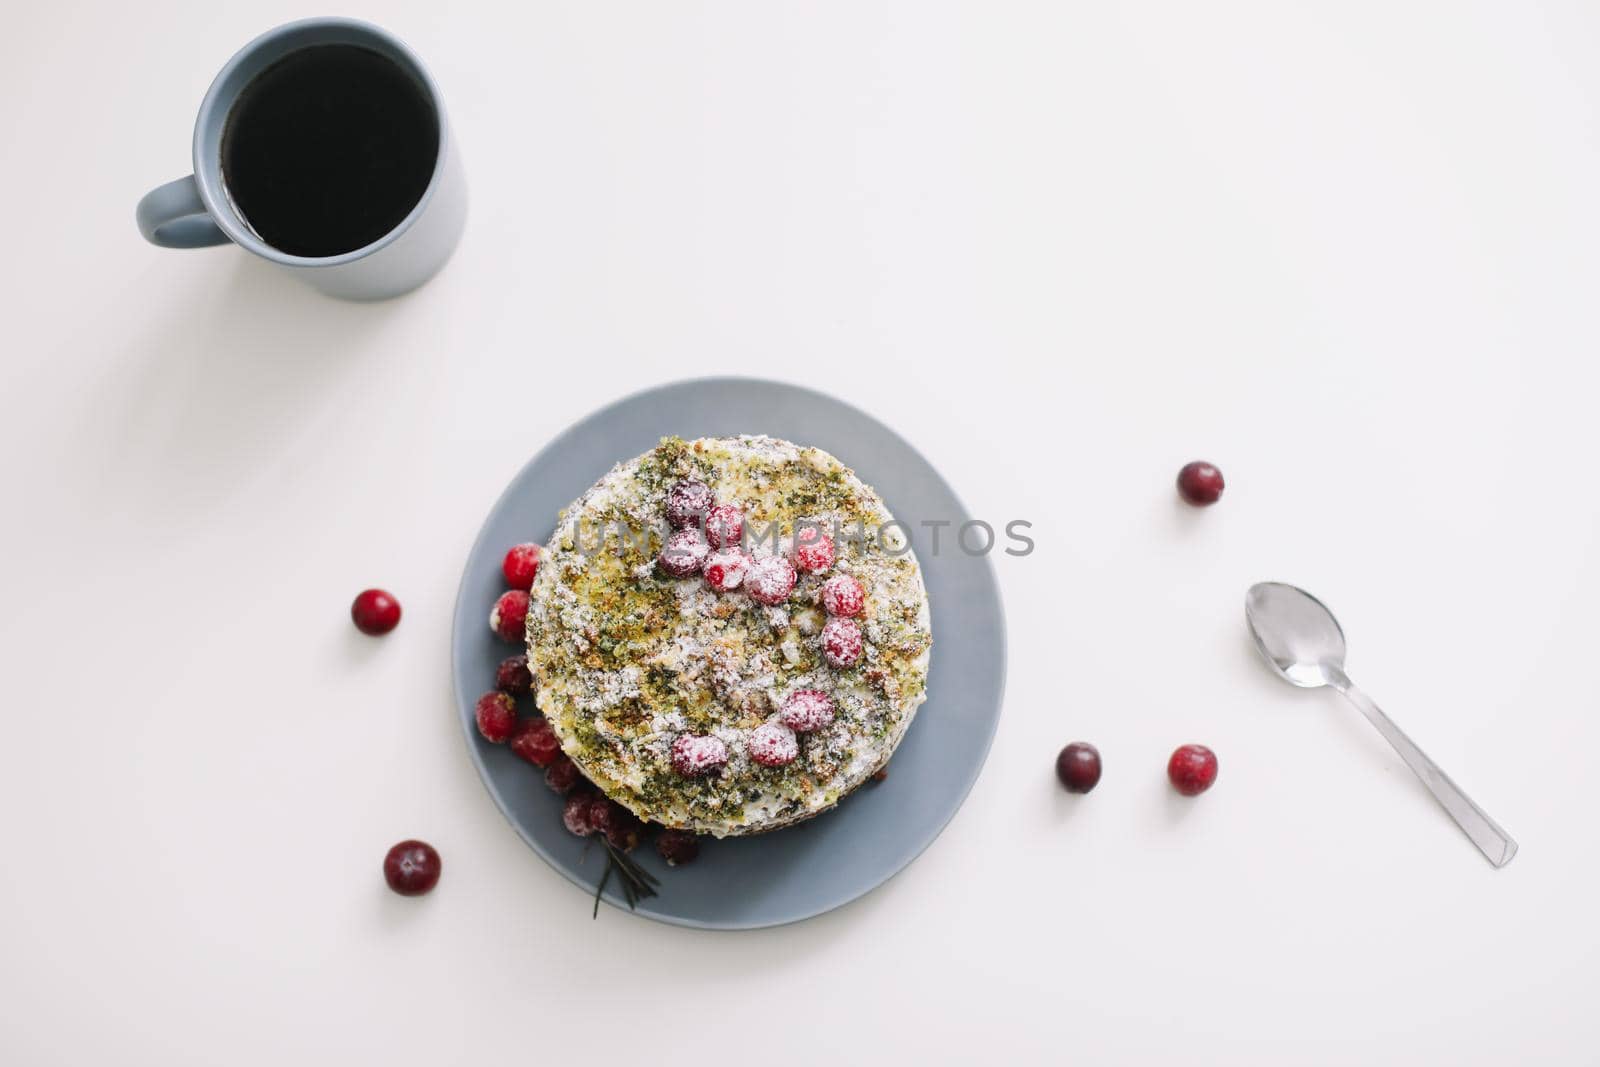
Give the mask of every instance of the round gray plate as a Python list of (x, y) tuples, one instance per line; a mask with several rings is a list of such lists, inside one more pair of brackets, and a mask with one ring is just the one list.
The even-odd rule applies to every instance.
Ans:
[[(490, 633), (486, 617), (505, 585), (499, 568), (505, 549), (518, 542), (548, 538), (560, 512), (616, 463), (643, 453), (669, 434), (686, 438), (756, 432), (822, 448), (838, 457), (881, 493), (892, 514), (908, 525), (930, 597), (934, 640), (927, 699), (891, 761), (886, 781), (866, 784), (832, 811), (788, 829), (744, 839), (706, 840), (696, 863), (668, 869), (650, 847), (640, 847), (637, 860), (661, 880), (659, 896), (640, 902), (636, 913), (661, 921), (700, 928), (746, 929), (800, 921), (842, 905), (886, 882), (926, 848), (955, 814), (982, 769), (999, 717), (1005, 670), (1004, 618), (991, 563), (955, 548), (953, 532), (969, 516), (942, 477), (907, 442), (865, 413), (821, 393), (770, 381), (722, 378), (681, 382), (633, 395), (592, 414), (556, 438), (519, 473), (491, 511), (467, 561), (453, 621), (453, 673), (461, 725), (488, 791), (525, 842), (567, 878), (590, 892), (604, 868), (604, 853), (594, 848), (580, 867), (587, 843), (565, 831), (561, 821), (561, 799), (545, 786), (542, 773), (478, 735), (473, 715), (477, 697), (492, 687), (496, 664), (515, 650)], [(924, 520), (950, 520), (935, 557)], [(614, 884), (606, 901), (627, 908)]]

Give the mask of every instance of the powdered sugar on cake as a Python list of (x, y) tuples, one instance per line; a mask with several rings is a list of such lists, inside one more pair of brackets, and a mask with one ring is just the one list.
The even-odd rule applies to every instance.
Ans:
[[(898, 533), (887, 510), (878, 495), (828, 453), (767, 437), (751, 436), (684, 442), (674, 438), (610, 472), (565, 511), (540, 563), (528, 618), (528, 646), (540, 704), (570, 757), (606, 793), (645, 819), (720, 836), (769, 830), (827, 810), (886, 762), (924, 698), (931, 637), (926, 595), (917, 562)], [(667, 534), (699, 529), (713, 512), (719, 549), (688, 563), (659, 559)], [(851, 626), (828, 629), (822, 586), (843, 576), (859, 582), (861, 607)], [(828, 532), (802, 536), (804, 568), (793, 567), (793, 533), (808, 526)], [(730, 543), (735, 512), (744, 536), (742, 549)], [(838, 635), (860, 634), (859, 651)], [(855, 604), (832, 595), (834, 608)]]

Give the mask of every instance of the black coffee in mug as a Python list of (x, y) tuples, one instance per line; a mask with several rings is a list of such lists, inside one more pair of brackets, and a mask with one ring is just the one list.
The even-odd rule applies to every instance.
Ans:
[(230, 199), (257, 236), (277, 250), (301, 257), (329, 257), (365, 247), (392, 231), (419, 202), (434, 173), (441, 138), (435, 109), (421, 84), (395, 62), (372, 49), (346, 44), (318, 44), (299, 49), (268, 67), (247, 83), (226, 119), (221, 141), (221, 173)]

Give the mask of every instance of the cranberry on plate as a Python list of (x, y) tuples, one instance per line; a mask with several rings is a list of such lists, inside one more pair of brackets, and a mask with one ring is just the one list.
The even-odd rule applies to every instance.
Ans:
[(645, 825), (637, 816), (617, 802), (602, 798), (606, 802), (607, 810), (603, 828), (597, 824), (597, 828), (612, 846), (623, 851), (631, 851), (643, 837), (645, 830)]
[(388, 886), (398, 894), (406, 896), (422, 895), (432, 890), (438, 882), (442, 871), (442, 862), (438, 853), (430, 844), (416, 840), (407, 840), (396, 844), (387, 852), (383, 865), (383, 873)]
[(570, 832), (581, 837), (587, 837), (594, 833), (595, 829), (591, 820), (591, 812), (592, 794), (585, 792), (573, 792), (567, 798), (563, 807), (563, 823)]
[(525, 623), (530, 601), (528, 593), (522, 590), (510, 590), (502, 595), (496, 602), (491, 612), (489, 622), (491, 629), (500, 637), (508, 642), (521, 643), (525, 637)]
[(496, 673), (496, 688), (513, 696), (527, 695), (532, 689), (533, 679), (526, 654), (519, 654), (505, 659), (498, 665)]
[(543, 768), (548, 768), (562, 755), (559, 741), (548, 721), (543, 716), (536, 716), (522, 723), (511, 736), (509, 746), (514, 754), (530, 763)]
[(671, 867), (691, 862), (698, 856), (699, 846), (697, 836), (684, 830), (666, 829), (658, 837), (656, 843), (657, 852)]
[(587, 804), (587, 824), (592, 832), (604, 836), (610, 845), (627, 852), (637, 845), (645, 830), (644, 823), (628, 809), (598, 792), (583, 794)]
[(1101, 777), (1102, 769), (1100, 754), (1094, 745), (1083, 742), (1073, 742), (1064, 747), (1058, 755), (1056, 762), (1056, 773), (1063, 787), (1070, 793), (1088, 793), (1096, 786)]
[(506, 582), (510, 587), (526, 591), (531, 587), (538, 569), (540, 558), (540, 548), (538, 544), (529, 542), (513, 546), (504, 557), (502, 569)]
[(478, 700), (475, 709), (476, 723), (481, 735), (488, 741), (495, 744), (503, 743), (512, 736), (517, 726), (515, 702), (509, 694), (498, 690), (483, 694)]
[(1218, 501), (1224, 490), (1224, 480), (1221, 471), (1213, 464), (1203, 461), (1193, 461), (1182, 467), (1177, 477), (1177, 486), (1180, 496), (1188, 503), (1195, 506), (1208, 506)]
[(546, 769), (545, 778), (547, 786), (559, 794), (565, 795), (575, 787), (582, 777), (576, 764), (563, 753), (559, 753)]
[(587, 794), (588, 811), (587, 816), (588, 822), (593, 832), (605, 835), (609, 829), (617, 806), (608, 798), (598, 791), (594, 791)]
[(397, 600), (388, 592), (375, 588), (362, 591), (354, 600), (351, 607), (352, 621), (361, 632), (373, 636), (385, 635), (395, 629), (401, 619), (401, 608)]
[(1168, 763), (1168, 777), (1174, 788), (1184, 796), (1196, 796), (1208, 790), (1215, 782), (1218, 772), (1217, 756), (1208, 747), (1197, 744), (1184, 744), (1174, 751)]

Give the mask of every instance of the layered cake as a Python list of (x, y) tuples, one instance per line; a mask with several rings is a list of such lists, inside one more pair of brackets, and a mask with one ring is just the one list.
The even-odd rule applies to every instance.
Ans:
[(606, 794), (650, 822), (720, 837), (775, 830), (826, 811), (884, 766), (925, 698), (931, 636), (927, 597), (917, 559), (877, 493), (829, 453), (761, 435), (683, 440), (669, 437), (641, 457), (619, 464), (565, 510), (539, 564), (527, 617), (527, 644), (540, 707), (570, 758)]

